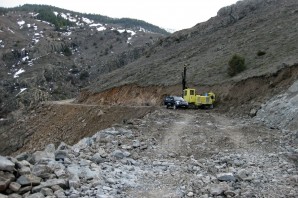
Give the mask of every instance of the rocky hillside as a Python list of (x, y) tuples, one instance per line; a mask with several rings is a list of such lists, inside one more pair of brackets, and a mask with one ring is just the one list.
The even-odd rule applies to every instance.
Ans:
[(38, 102), (48, 100), (58, 100), (75, 97), (80, 89), (88, 85), (97, 77), (112, 71), (138, 59), (146, 48), (151, 45), (154, 41), (168, 33), (157, 27), (143, 21), (128, 19), (118, 20), (98, 15), (83, 14), (48, 6), (24, 5), (25, 6), (9, 9), (1, 9), (0, 24), (0, 75), (1, 79), (0, 84), (0, 118), (5, 118), (9, 112), (20, 108), (22, 109), (36, 105)]
[[(190, 29), (177, 32), (170, 36), (131, 30), (122, 31), (116, 27), (90, 22), (83, 18), (84, 27), (68, 28), (66, 32), (57, 31), (55, 27), (37, 19), (34, 13), (29, 14), (23, 10), (8, 12), (0, 17), (1, 34), (1, 54), (1, 116), (20, 106), (28, 111), (12, 111), (9, 117), (0, 117), (0, 197), (10, 198), (77, 197), (125, 198), (143, 197), (154, 198), (225, 197), (248, 198), (252, 197), (293, 198), (298, 197), (298, 97), (297, 27), (298, 5), (297, 0), (244, 0), (220, 10), (217, 16)], [(200, 92), (212, 90), (217, 94), (217, 103), (214, 109), (170, 109), (160, 106), (161, 98), (167, 94), (181, 94), (180, 75), (184, 66), (188, 68), (187, 78), (188, 86), (199, 88)], [(246, 70), (231, 78), (227, 73), (227, 62), (236, 53), (245, 58)], [(80, 87), (80, 95), (76, 99), (40, 102), (46, 100), (59, 99), (76, 95)], [(101, 53), (111, 42), (113, 47)], [(67, 13), (59, 15), (70, 18)], [(7, 43), (15, 48), (6, 48)]]
[[(172, 87), (181, 83), (181, 73), (185, 65), (187, 65), (188, 71), (187, 79), (189, 86), (194, 86), (199, 88), (203, 91), (210, 89), (216, 90), (219, 95), (224, 97), (226, 89), (219, 90), (218, 87), (224, 84), (227, 88), (232, 84), (251, 78), (274, 75), (280, 70), (295, 65), (298, 61), (296, 55), (298, 51), (297, 46), (298, 35), (297, 33), (298, 3), (294, 0), (245, 0), (219, 10), (217, 16), (212, 18), (206, 22), (198, 24), (192, 28), (177, 32), (169, 36), (154, 43), (150, 48), (145, 51), (145, 55), (133, 62), (106, 75), (99, 78), (97, 83), (90, 85), (86, 92), (82, 94), (82, 101), (85, 101), (86, 94), (91, 93), (92, 97), (96, 93), (115, 87), (121, 87), (126, 88), (132, 85), (138, 87), (155, 87), (151, 93), (157, 92), (162, 87)], [(238, 75), (231, 77), (227, 74), (228, 62), (234, 54), (238, 54), (245, 58), (246, 70)], [(136, 90), (136, 95), (142, 95), (142, 89)], [(180, 93), (180, 89), (176, 88), (176, 94)], [(170, 95), (170, 91), (163, 92)], [(119, 98), (121, 101), (121, 94)]]

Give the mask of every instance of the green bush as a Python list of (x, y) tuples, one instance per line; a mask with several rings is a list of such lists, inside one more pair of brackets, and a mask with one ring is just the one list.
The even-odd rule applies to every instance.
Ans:
[(259, 50), (257, 53), (257, 56), (262, 56), (266, 54), (266, 52), (264, 51)]
[(229, 65), (228, 69), (228, 73), (230, 76), (234, 76), (239, 73), (245, 70), (246, 69), (245, 62), (245, 58), (239, 55), (235, 54), (229, 61), (228, 63)]
[(66, 46), (65, 46), (62, 51), (65, 56), (71, 56), (72, 54), (72, 52), (70, 48)]

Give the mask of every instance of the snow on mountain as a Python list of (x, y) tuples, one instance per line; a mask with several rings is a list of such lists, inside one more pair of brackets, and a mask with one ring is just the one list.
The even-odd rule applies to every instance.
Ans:
[(24, 73), (25, 71), (25, 70), (21, 68), (22, 69), (20, 69), (14, 74), (14, 78), (18, 78), (20, 74)]

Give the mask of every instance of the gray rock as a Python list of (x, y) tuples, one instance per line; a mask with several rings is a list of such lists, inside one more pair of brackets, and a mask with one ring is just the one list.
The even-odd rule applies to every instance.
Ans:
[(27, 174), (29, 175), (23, 175), (18, 178), (16, 182), (20, 184), (22, 186), (30, 186), (28, 185), (32, 186), (31, 185), (35, 186), (40, 184), (41, 180), (41, 178), (36, 176), (32, 174)]
[(63, 162), (65, 158), (68, 158), (68, 151), (66, 150), (57, 150), (55, 153), (55, 160), (57, 161), (62, 160)]
[(229, 188), (227, 184), (221, 183), (219, 184), (213, 184), (209, 187), (209, 191), (211, 195), (216, 196), (222, 195), (227, 189), (228, 191), (228, 187)]
[(50, 175), (53, 174), (53, 171), (49, 166), (41, 164), (36, 164), (38, 165), (34, 165), (32, 169), (32, 173), (35, 175), (44, 179), (48, 179), (52, 176)]
[(251, 109), (250, 113), (248, 114), (252, 117), (256, 116), (257, 112), (257, 110), (255, 109)]
[(50, 188), (55, 192), (59, 190), (63, 190), (64, 189), (60, 186), (58, 185), (54, 185)]
[(15, 192), (20, 191), (18, 190), (22, 187), (21, 186), (19, 183), (15, 182), (11, 182), (9, 185), (9, 189), (10, 189)]
[(8, 198), (8, 196), (0, 193), (0, 198)]
[(241, 180), (244, 180), (249, 177), (249, 174), (247, 170), (243, 169), (242, 169), (238, 171), (236, 176)]
[(119, 150), (115, 150), (112, 154), (113, 156), (119, 159), (123, 159), (125, 156), (123, 152)]
[(54, 194), (53, 190), (49, 188), (42, 188), (40, 192), (45, 196), (53, 196)]
[(41, 193), (35, 193), (33, 194), (28, 196), (27, 198), (44, 198), (45, 196)]
[(104, 149), (102, 148), (101, 148), (97, 151), (98, 155), (99, 153), (101, 157), (106, 158), (108, 155)]
[(0, 191), (4, 191), (7, 187), (8, 189), (8, 187), (10, 183), (11, 182), (15, 180), (15, 176), (12, 173), (8, 172), (4, 172), (0, 171)]
[(233, 173), (221, 173), (217, 175), (217, 179), (220, 181), (235, 182), (236, 180), (236, 179), (233, 175)]
[(54, 195), (58, 198), (64, 198), (65, 197), (66, 198), (64, 191), (61, 189), (62, 190), (58, 190), (54, 192)]
[(5, 191), (7, 188), (9, 184), (10, 180), (3, 180), (1, 177), (0, 179), (0, 192)]
[(28, 159), (30, 155), (26, 152), (25, 152), (23, 153), (22, 153), (18, 155), (15, 157), (18, 161), (27, 160)]
[(12, 194), (11, 194), (7, 197), (10, 198), (22, 198), (22, 196), (18, 194), (14, 193)]
[(103, 163), (105, 161), (101, 156), (99, 153), (96, 153), (92, 156), (91, 161), (97, 164)]
[(13, 171), (15, 167), (15, 163), (14, 163), (10, 160), (5, 157), (1, 156), (0, 157), (0, 170), (3, 171)]
[(64, 189), (66, 189), (69, 185), (68, 186), (68, 181), (63, 179), (50, 179), (44, 182), (40, 182), (42, 183), (40, 185), (33, 188), (32, 191), (33, 192), (40, 192), (42, 188), (43, 188), (49, 187), (50, 188), (57, 185)]
[(20, 194), (24, 194), (32, 190), (32, 186), (25, 186), (27, 187), (23, 187), (19, 189), (18, 193)]
[(236, 196), (236, 192), (229, 190), (225, 191), (224, 194), (228, 197), (232, 197)]
[(138, 140), (133, 140), (133, 147), (135, 148), (140, 147), (140, 141)]
[(31, 171), (30, 167), (24, 166), (22, 168), (18, 170), (19, 174), (22, 175), (30, 174), (31, 172)]

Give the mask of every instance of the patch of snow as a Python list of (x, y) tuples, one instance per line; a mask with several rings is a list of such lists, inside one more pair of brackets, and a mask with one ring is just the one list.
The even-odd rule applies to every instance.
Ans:
[(26, 90), (28, 89), (26, 88), (21, 88), (20, 91), (16, 96), (17, 96)]
[[(24, 49), (23, 47), (21, 51), (25, 51), (25, 47)], [(0, 41), (0, 43), (1, 43), (1, 42)]]
[(56, 17), (58, 14), (59, 13), (54, 11), (53, 13), (54, 13)]
[(35, 44), (39, 42), (39, 39), (35, 38), (31, 39), (33, 40)]
[(123, 29), (118, 29), (117, 31), (120, 33), (123, 33), (127, 30)]
[(103, 31), (107, 29), (104, 27), (100, 27), (96, 29), (98, 30), (96, 31)]
[(133, 37), (136, 33), (135, 32), (131, 30), (127, 30), (127, 32), (131, 34)]
[(35, 25), (34, 26), (34, 30), (37, 30), (38, 27)]
[(70, 17), (67, 19), (71, 22), (77, 22), (77, 19), (72, 17)]
[(127, 41), (127, 43), (130, 43), (130, 41), (132, 38), (133, 37), (129, 37)]
[(65, 36), (69, 36), (73, 33), (71, 32), (64, 32), (63, 35)]
[(21, 20), (23, 21), (19, 21), (17, 22), (19, 26), (23, 26), (25, 23), (25, 21)]
[(27, 60), (29, 60), (29, 56), (26, 56), (22, 58), (22, 60), (23, 62)]
[(88, 26), (93, 27), (102, 26), (102, 24), (98, 23), (96, 24), (91, 24)]
[(33, 34), (36, 36), (40, 36), (40, 34), (38, 33)]
[(8, 27), (8, 31), (9, 31), (14, 34), (16, 33)]
[(0, 32), (3, 32), (1, 29)]
[(62, 13), (61, 12), (60, 16), (65, 19), (68, 19), (68, 16), (66, 14)]
[(21, 68), (21, 69), (17, 71), (14, 75), (14, 78), (18, 78), (20, 74), (25, 72), (25, 70)]
[(31, 26), (31, 24), (27, 24), (27, 27), (30, 28)]
[(28, 13), (34, 17), (38, 16), (40, 14), (38, 13), (29, 12), (31, 13)]
[(82, 21), (88, 24), (94, 23), (93, 22), (93, 21), (87, 18), (83, 17), (82, 16)]

